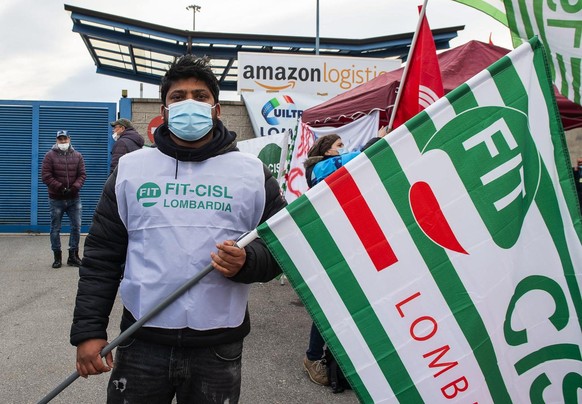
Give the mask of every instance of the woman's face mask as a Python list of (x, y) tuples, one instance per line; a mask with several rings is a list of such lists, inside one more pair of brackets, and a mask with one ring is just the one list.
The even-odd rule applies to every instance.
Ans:
[(212, 110), (216, 105), (212, 106), (208, 103), (200, 102), (189, 99), (171, 104), (166, 108), (168, 111), (168, 126), (172, 133), (179, 138), (186, 141), (195, 141), (200, 139), (210, 132), (213, 126)]

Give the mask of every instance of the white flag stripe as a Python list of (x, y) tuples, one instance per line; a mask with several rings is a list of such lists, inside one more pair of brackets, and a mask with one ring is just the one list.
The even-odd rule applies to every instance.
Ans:
[(427, 113), (431, 120), (437, 131), (439, 130), (447, 123), (456, 116), (455, 111), (446, 97), (442, 97), (442, 98), (438, 100), (440, 108), (428, 108), (423, 112)]
[(492, 86), (485, 83), (489, 82), (490, 84), (491, 77), (490, 73), (486, 70), (481, 73), (486, 77), (484, 81), (480, 81), (479, 83), (472, 81), (467, 82), (467, 83), (479, 106), (479, 107), (486, 106), (501, 106), (505, 104), (499, 92), (492, 89)]
[[(368, 298), (376, 315), (390, 336), (394, 346), (398, 348), (402, 360), (414, 380), (423, 380), (415, 386), (428, 403), (451, 402), (440, 394), (441, 379), (433, 376), (443, 368), (429, 368), (426, 360), (419, 360), (419, 352), (428, 353), (427, 343), (411, 340), (410, 327), (412, 322), (421, 316), (429, 316), (438, 322), (438, 333), (429, 340), (432, 348), (450, 345), (451, 349), (440, 362), (460, 362), (453, 370), (447, 371), (447, 378), (454, 380), (464, 376), (472, 383), (486, 384), (481, 370), (473, 355), (465, 356), (459, 352), (471, 352), (466, 340), (458, 340), (455, 336), (462, 332), (441, 294), (399, 214), (391, 201), (374, 169), (367, 161), (367, 156), (362, 155), (345, 166), (358, 184), (366, 184), (362, 194), (384, 232), (398, 259), (397, 263), (379, 272), (367, 257), (362, 257), (359, 238), (355, 234), (346, 218), (334, 217), (333, 222), (326, 223), (334, 240), (338, 243), (340, 250), (346, 252), (344, 256), (359, 284)], [(326, 198), (314, 198), (313, 203), (325, 223), (325, 212), (342, 209), (329, 191)], [(397, 310), (398, 303), (418, 292), (422, 295), (404, 308), (405, 318), (400, 317)], [(483, 403), (492, 402), (490, 396), (481, 391), (477, 397), (474, 390), (465, 397)], [(385, 292), (389, 288), (394, 289), (394, 295), (388, 297)], [(400, 285), (399, 292), (395, 285)]]
[[(271, 229), (287, 252), (300, 272), (311, 292), (317, 300), (345, 350), (348, 354), (372, 398), (380, 403), (380, 398), (385, 396), (387, 391), (392, 391), (376, 361), (358, 330), (350, 315), (323, 268), (294, 221), (289, 218)], [(341, 323), (341, 330), (336, 326)]]

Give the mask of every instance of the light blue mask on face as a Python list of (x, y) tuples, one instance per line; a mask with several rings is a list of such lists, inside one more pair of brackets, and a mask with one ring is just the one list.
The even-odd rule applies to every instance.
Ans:
[(212, 107), (210, 104), (189, 99), (171, 104), (166, 108), (168, 111), (168, 126), (172, 133), (182, 140), (189, 141), (195, 141), (200, 139), (210, 132), (213, 126), (212, 112)]

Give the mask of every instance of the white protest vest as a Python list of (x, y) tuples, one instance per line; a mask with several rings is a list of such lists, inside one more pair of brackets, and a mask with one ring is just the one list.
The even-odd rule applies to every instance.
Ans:
[[(179, 162), (153, 148), (129, 153), (120, 159), (115, 189), (120, 217), (127, 228), (129, 239), (125, 271), (120, 290), (123, 304), (137, 320), (186, 281), (204, 269), (210, 262), (210, 252), (216, 251), (216, 244), (228, 239), (236, 239), (245, 232), (257, 227), (264, 210), (265, 198), (263, 163), (251, 154), (233, 152), (211, 158), (202, 162)], [(171, 329), (187, 327), (198, 330), (240, 326), (244, 318), (250, 286), (233, 282), (216, 271), (212, 271), (161, 313), (144, 325)]]

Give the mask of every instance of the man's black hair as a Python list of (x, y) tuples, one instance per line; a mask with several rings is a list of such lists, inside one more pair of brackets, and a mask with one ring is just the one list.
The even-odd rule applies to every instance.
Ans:
[(163, 105), (166, 105), (166, 96), (172, 83), (178, 80), (192, 78), (203, 81), (208, 87), (213, 96), (216, 103), (219, 102), (219, 86), (218, 81), (210, 66), (210, 61), (208, 57), (202, 57), (200, 58), (190, 54), (187, 54), (175, 59), (161, 81), (160, 88), (161, 98)]

